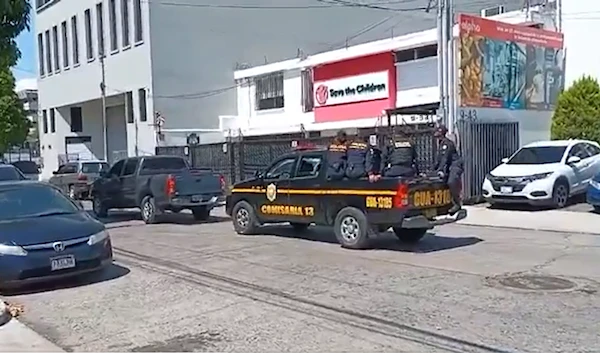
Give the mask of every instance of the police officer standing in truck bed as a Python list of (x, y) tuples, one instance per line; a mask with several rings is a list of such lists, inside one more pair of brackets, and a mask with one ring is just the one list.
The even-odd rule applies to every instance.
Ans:
[(461, 191), (460, 179), (463, 172), (463, 162), (453, 141), (446, 137), (448, 130), (444, 125), (439, 125), (434, 134), (434, 135), (438, 140), (437, 156), (434, 168), (438, 175), (443, 178), (448, 185), (452, 198), (453, 207), (449, 211), (450, 216), (456, 213), (461, 209), (460, 191)]
[(417, 159), (416, 150), (408, 138), (404, 133), (400, 133), (400, 135), (394, 137), (388, 146), (386, 146), (382, 157), (382, 171), (384, 176), (389, 177), (411, 177), (416, 175), (419, 173), (416, 159)]
[(337, 134), (332, 143), (328, 146), (327, 153), (328, 166), (327, 173), (327, 178), (330, 180), (342, 180), (345, 176), (347, 164), (347, 152), (348, 148), (347, 143), (347, 134), (343, 130), (339, 130)]

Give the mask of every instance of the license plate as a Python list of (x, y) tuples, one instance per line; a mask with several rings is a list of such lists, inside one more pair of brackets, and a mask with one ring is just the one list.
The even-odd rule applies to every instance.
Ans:
[(413, 197), (413, 205), (418, 208), (425, 208), (443, 206), (450, 204), (452, 199), (449, 189), (444, 189), (440, 190), (426, 190), (418, 191), (414, 192)]
[(500, 190), (502, 194), (503, 193), (511, 193), (513, 192), (513, 188), (509, 186), (501, 186)]
[(70, 255), (66, 256), (54, 258), (51, 259), (51, 270), (53, 271), (65, 269), (74, 268), (76, 265), (74, 256)]
[(430, 209), (426, 209), (422, 212), (424, 216), (428, 219), (432, 219), (436, 217), (437, 215), (437, 209), (435, 208), (428, 208)]
[(193, 203), (194, 202), (201, 202), (203, 199), (203, 195), (193, 195), (191, 199)]

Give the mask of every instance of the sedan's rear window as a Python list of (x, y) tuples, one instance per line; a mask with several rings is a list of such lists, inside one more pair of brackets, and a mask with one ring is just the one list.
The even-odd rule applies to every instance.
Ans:
[(12, 166), (0, 166), (0, 181), (25, 180), (24, 176), (20, 173), (18, 169)]
[(13, 162), (12, 165), (19, 169), (22, 173), (27, 174), (39, 174), (40, 172), (38, 165), (34, 162), (32, 161), (16, 161), (18, 162)]
[(106, 163), (83, 163), (82, 166), (81, 172), (85, 174), (92, 173), (99, 173), (104, 170), (108, 170), (110, 166)]
[(68, 214), (80, 212), (78, 207), (59, 191), (50, 186), (42, 185), (20, 185), (4, 189), (0, 188), (0, 221), (5, 221), (23, 218), (38, 217), (50, 214)]

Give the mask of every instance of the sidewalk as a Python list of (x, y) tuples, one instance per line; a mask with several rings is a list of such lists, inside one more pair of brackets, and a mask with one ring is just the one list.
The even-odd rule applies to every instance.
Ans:
[(553, 210), (541, 211), (524, 211), (494, 210), (479, 206), (466, 206), (468, 213), (467, 218), (457, 223), (460, 224), (477, 226), (498, 227), (514, 228), (538, 230), (577, 233), (600, 234), (600, 215), (591, 213)]
[(2, 317), (2, 321), (0, 321), (0, 352), (64, 352), (64, 351), (35, 332), (20, 322), (16, 319), (10, 319), (10, 315), (6, 313), (5, 303), (0, 299), (0, 309)]

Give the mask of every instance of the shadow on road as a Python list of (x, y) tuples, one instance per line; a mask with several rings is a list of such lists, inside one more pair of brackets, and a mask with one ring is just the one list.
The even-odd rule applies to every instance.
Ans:
[(44, 283), (39, 283), (27, 285), (17, 289), (6, 290), (2, 291), (2, 295), (7, 296), (12, 296), (25, 295), (46, 292), (50, 292), (55, 290), (79, 287), (113, 280), (128, 275), (131, 271), (127, 268), (116, 264), (112, 264), (103, 270), (98, 272), (84, 274), (80, 276), (70, 278), (66, 278), (58, 280), (54, 279)]
[[(175, 213), (167, 212), (160, 217), (160, 224), (168, 223), (182, 225), (192, 225), (208, 223), (217, 223), (230, 221), (230, 217), (215, 216), (211, 215), (209, 219), (205, 221), (198, 221), (194, 219), (191, 213)], [(117, 211), (110, 211), (108, 217), (99, 219), (103, 223), (107, 225), (123, 222), (134, 221), (142, 221), (140, 210), (119, 210)], [(87, 211), (90, 215), (95, 216), (91, 211)]]
[[(379, 233), (376, 238), (370, 240), (370, 250), (387, 250), (403, 252), (420, 253), (429, 253), (474, 245), (484, 240), (477, 237), (449, 237), (437, 235), (430, 231), (421, 241), (416, 244), (408, 244), (400, 242), (396, 236), (390, 232)], [(339, 244), (331, 228), (319, 227), (311, 227), (307, 230), (300, 232), (294, 231), (291, 227), (283, 225), (277, 225), (275, 226), (266, 226), (261, 229), (259, 236), (275, 236), (298, 239), (333, 244)]]

